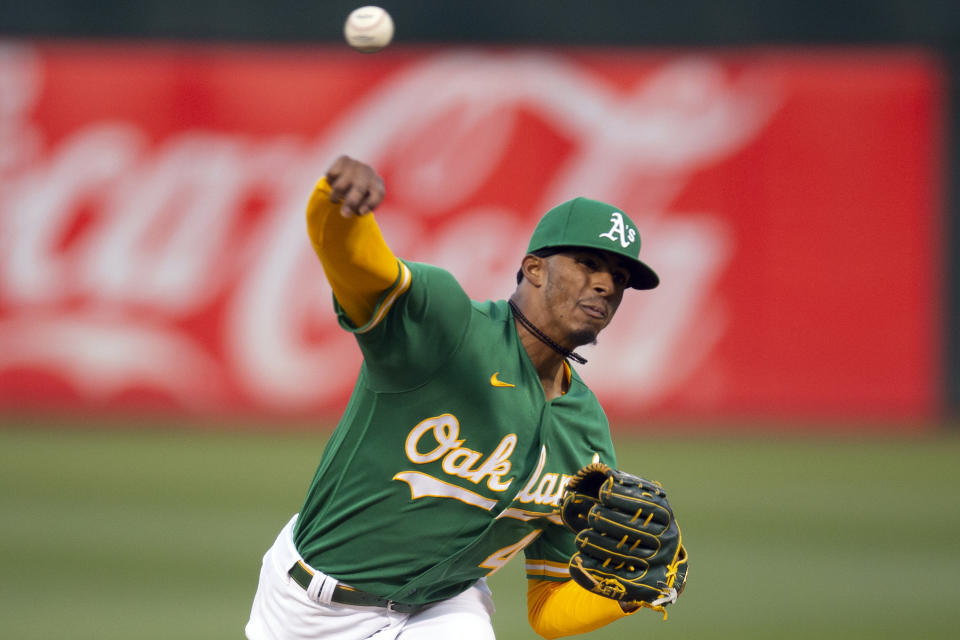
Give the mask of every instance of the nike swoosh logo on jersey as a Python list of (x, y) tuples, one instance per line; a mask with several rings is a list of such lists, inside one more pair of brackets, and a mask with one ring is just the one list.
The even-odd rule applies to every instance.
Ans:
[(495, 387), (515, 387), (515, 384), (510, 383), (502, 381), (498, 379), (498, 372), (494, 372), (490, 379), (490, 384)]

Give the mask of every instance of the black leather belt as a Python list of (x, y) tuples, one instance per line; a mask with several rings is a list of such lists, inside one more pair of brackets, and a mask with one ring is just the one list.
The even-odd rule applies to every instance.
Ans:
[[(337, 584), (331, 597), (332, 601), (341, 604), (357, 606), (367, 606), (380, 607), (401, 613), (414, 613), (422, 609), (426, 605), (421, 605), (401, 603), (361, 591), (352, 587), (342, 584)], [(308, 589), (314, 574), (312, 570), (299, 561), (288, 572), (291, 578), (306, 591)]]

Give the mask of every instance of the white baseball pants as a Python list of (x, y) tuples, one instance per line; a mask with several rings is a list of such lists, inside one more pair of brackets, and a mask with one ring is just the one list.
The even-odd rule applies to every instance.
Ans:
[(257, 590), (245, 631), (248, 640), (363, 640), (450, 640), (495, 640), (490, 617), (495, 612), (490, 591), (483, 578), (464, 593), (444, 601), (432, 604), (413, 614), (390, 611), (385, 608), (344, 605), (331, 602), (329, 598), (336, 580), (317, 571), (309, 590), (305, 590), (290, 578), (288, 571), (301, 558), (293, 543), (293, 529), (297, 518), (296, 514), (283, 529), (273, 545), (264, 556)]

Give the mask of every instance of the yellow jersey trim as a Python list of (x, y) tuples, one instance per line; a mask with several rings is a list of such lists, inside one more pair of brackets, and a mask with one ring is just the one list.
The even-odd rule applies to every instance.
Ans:
[(400, 268), (400, 283), (391, 291), (375, 313), (372, 319), (363, 327), (356, 331), (357, 334), (362, 334), (368, 332), (377, 326), (390, 309), (398, 297), (408, 290), (411, 282), (412, 275), (408, 267), (402, 261), (398, 261)]
[(525, 570), (528, 577), (535, 577), (539, 576), (555, 578), (569, 578), (569, 568), (567, 564), (540, 559), (527, 559), (525, 566)]

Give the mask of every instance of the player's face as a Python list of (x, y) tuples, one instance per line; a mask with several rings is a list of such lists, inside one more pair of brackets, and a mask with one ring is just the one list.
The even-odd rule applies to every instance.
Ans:
[(618, 255), (604, 251), (584, 249), (557, 254), (548, 258), (547, 277), (544, 293), (551, 316), (550, 323), (553, 336), (568, 343), (574, 347), (594, 342), (600, 331), (608, 325), (619, 306), (630, 276), (626, 260)]

